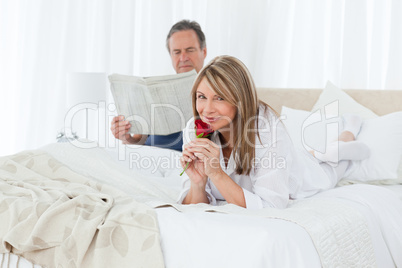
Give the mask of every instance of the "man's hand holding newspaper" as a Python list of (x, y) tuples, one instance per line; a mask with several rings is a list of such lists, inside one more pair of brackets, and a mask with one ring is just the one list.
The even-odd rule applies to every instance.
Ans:
[(191, 98), (190, 94), (193, 83), (197, 75), (195, 71), (190, 72), (165, 76), (143, 77), (130, 76), (115, 74), (109, 76), (109, 80), (111, 84), (111, 91), (114, 99), (118, 114), (124, 116), (126, 120), (130, 121), (131, 126), (129, 133), (133, 134), (154, 135), (166, 135), (182, 131), (185, 127), (187, 121), (193, 116)]

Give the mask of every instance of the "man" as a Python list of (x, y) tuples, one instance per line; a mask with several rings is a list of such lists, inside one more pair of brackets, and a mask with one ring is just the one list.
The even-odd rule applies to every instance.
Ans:
[[(172, 64), (177, 74), (178, 73), (183, 73), (195, 69), (197, 73), (202, 69), (207, 52), (205, 36), (201, 29), (200, 25), (196, 21), (182, 20), (173, 25), (168, 34), (166, 41), (166, 45), (171, 58)], [(183, 140), (182, 137), (182, 132), (179, 132), (164, 136), (162, 135), (144, 135), (138, 134), (130, 135), (128, 132), (131, 126), (130, 122), (124, 120), (124, 116), (120, 115), (121, 116), (114, 117), (112, 121), (111, 130), (115, 138), (122, 140), (124, 144), (130, 144), (147, 145), (173, 149), (181, 152)]]

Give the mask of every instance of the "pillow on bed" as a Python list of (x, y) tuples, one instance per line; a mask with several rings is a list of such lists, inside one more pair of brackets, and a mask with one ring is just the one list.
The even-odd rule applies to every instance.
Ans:
[[(311, 111), (316, 111), (319, 109), (325, 108), (325, 112), (331, 114), (343, 114), (348, 113), (360, 115), (364, 119), (368, 119), (373, 118), (378, 116), (369, 109), (355, 101), (355, 100), (346, 93), (337, 87), (332, 83), (328, 81), (325, 88), (319, 97), (319, 98), (313, 107)], [(339, 102), (338, 105), (333, 102)]]
[[(370, 119), (379, 118), (376, 114), (366, 107), (362, 105), (357, 102), (351, 97), (346, 93), (337, 87), (332, 83), (328, 81), (326, 86), (312, 110), (312, 112), (316, 111), (320, 109), (324, 113), (336, 114), (337, 112), (341, 115), (347, 113), (358, 114), (364, 119)], [(397, 177), (385, 178), (386, 174), (382, 174), (374, 173), (370, 175), (363, 172), (359, 172), (360, 178), (355, 177), (358, 173), (349, 175), (348, 179), (352, 179), (352, 175), (354, 180), (365, 181), (369, 181), (375, 183), (373, 178), (377, 176), (377, 180), (387, 180), (387, 183), (401, 183), (402, 181), (392, 181)], [(399, 161), (399, 171), (396, 176), (402, 179), (402, 158)], [(386, 166), (388, 166), (383, 163), (379, 163), (371, 167), (375, 169), (375, 167), (381, 166), (381, 168), (376, 171), (380, 172)], [(388, 171), (395, 175), (394, 167), (392, 167), (392, 171)], [(375, 164), (373, 163), (367, 163), (368, 161), (364, 164)], [(338, 101), (338, 104), (333, 102)], [(360, 170), (364, 170), (362, 167)], [(392, 175), (389, 172), (388, 175)], [(388, 158), (384, 158), (383, 162), (384, 160)], [(365, 169), (368, 171), (369, 169)], [(387, 179), (391, 179), (390, 181)]]
[(326, 143), (335, 139), (338, 137), (339, 131), (342, 127), (342, 119), (338, 116), (327, 115), (322, 117), (319, 110), (313, 113), (308, 111), (294, 109), (284, 106), (282, 106), (281, 119), (285, 126), (294, 144), (297, 148), (303, 149), (308, 151), (312, 149), (320, 152), (324, 152)]
[(370, 181), (392, 179), (398, 179), (398, 171), (402, 154), (402, 112), (397, 112), (371, 119), (365, 120), (363, 123), (359, 134), (357, 140), (362, 141), (369, 146), (371, 153), (370, 157), (365, 160), (357, 162), (357, 168), (352, 173), (345, 177), (345, 179), (358, 180), (369, 182)]
[[(393, 184), (402, 183), (402, 112), (398, 112), (375, 118), (365, 120), (359, 133), (358, 140), (364, 141), (371, 149), (371, 157), (361, 162), (357, 162), (357, 166), (353, 173), (349, 174), (340, 184), (346, 184), (360, 182), (365, 182), (373, 184)], [(281, 117), (295, 146), (301, 149), (306, 150), (314, 149), (322, 152), (325, 147), (326, 142), (335, 139), (339, 133), (338, 130), (342, 129), (342, 121), (340, 117), (335, 117), (325, 118), (320, 122), (316, 122), (319, 118), (319, 112), (312, 113), (307, 111), (292, 109), (284, 106), (282, 109)]]

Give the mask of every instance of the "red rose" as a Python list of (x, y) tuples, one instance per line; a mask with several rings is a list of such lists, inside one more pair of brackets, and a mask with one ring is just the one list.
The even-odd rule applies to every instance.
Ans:
[(196, 120), (195, 121), (195, 126), (196, 134), (197, 138), (203, 138), (207, 137), (213, 133), (215, 131), (211, 129), (210, 125), (206, 123), (199, 119), (198, 119)]
[[(199, 119), (195, 120), (195, 126), (196, 138), (204, 138), (209, 136), (215, 131), (211, 129), (210, 125), (206, 123)], [(181, 172), (180, 176), (182, 176), (182, 175), (188, 167), (189, 163), (189, 161), (186, 165), (186, 166), (182, 172)]]

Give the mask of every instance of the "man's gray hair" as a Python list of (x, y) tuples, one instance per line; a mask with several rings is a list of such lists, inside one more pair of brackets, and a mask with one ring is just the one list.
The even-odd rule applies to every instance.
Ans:
[(199, 24), (195, 21), (185, 20), (181, 20), (172, 26), (167, 36), (166, 41), (166, 46), (170, 54), (169, 41), (170, 38), (174, 33), (186, 30), (194, 30), (197, 35), (200, 47), (201, 50), (206, 47), (206, 41), (205, 36)]

